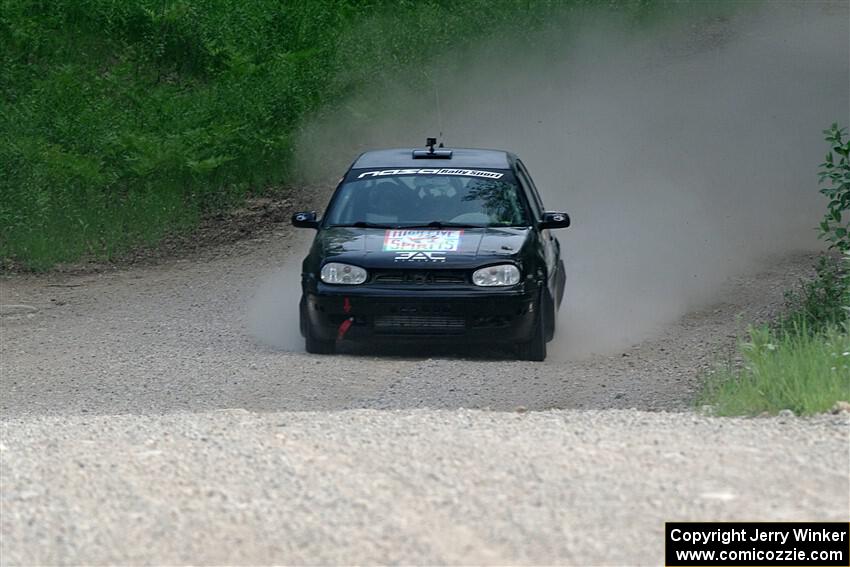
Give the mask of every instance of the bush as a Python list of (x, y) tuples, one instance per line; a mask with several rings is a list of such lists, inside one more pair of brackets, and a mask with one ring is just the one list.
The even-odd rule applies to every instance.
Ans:
[[(819, 259), (814, 280), (803, 285), (800, 291), (789, 292), (786, 296), (789, 314), (779, 324), (781, 331), (792, 333), (799, 329), (817, 333), (829, 327), (847, 324), (850, 301), (850, 262), (823, 254)], [(820, 237), (830, 242), (830, 248), (844, 252), (846, 260), (850, 247), (850, 212), (850, 162), (848, 158), (850, 151), (850, 140), (843, 140), (846, 128), (840, 128), (836, 122), (828, 129), (823, 131), (830, 146), (824, 162), (820, 165), (819, 184), (828, 184), (819, 191), (829, 198), (826, 211), (820, 225)]]
[(828, 255), (821, 255), (815, 268), (816, 275), (813, 280), (802, 283), (800, 289), (786, 292), (786, 315), (779, 321), (778, 328), (780, 333), (795, 333), (801, 330), (812, 333), (819, 333), (830, 327), (836, 327), (845, 324), (849, 318), (846, 306), (850, 304), (848, 297), (850, 293), (850, 278), (848, 274), (850, 262)]
[(830, 248), (835, 248), (841, 251), (846, 251), (850, 249), (850, 197), (850, 140), (842, 140), (847, 128), (839, 128), (837, 124), (833, 123), (830, 129), (822, 131), (826, 136), (825, 140), (830, 143), (831, 148), (821, 166), (820, 177), (820, 183), (827, 182), (827, 186), (820, 190), (829, 200), (826, 212), (820, 226), (821, 232), (820, 236), (830, 242)]

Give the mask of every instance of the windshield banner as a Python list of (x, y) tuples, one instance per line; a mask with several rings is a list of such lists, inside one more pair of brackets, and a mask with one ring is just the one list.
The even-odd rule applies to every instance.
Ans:
[(394, 229), (386, 231), (383, 246), (383, 251), (413, 251), (436, 252), (457, 251), (463, 230), (400, 230)]
[(461, 176), (479, 177), (493, 179), (499, 179), (503, 177), (504, 173), (490, 171), (463, 169), (441, 168), (411, 168), (409, 169), (392, 169), (364, 172), (358, 175), (358, 179), (373, 177), (404, 175), (438, 175)]

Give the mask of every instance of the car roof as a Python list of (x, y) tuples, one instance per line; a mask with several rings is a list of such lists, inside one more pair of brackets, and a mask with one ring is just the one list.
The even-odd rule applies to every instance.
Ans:
[(393, 167), (402, 168), (417, 168), (438, 167), (447, 168), (472, 167), (496, 169), (509, 169), (515, 156), (508, 152), (501, 150), (462, 148), (441, 148), (452, 152), (451, 158), (441, 159), (413, 158), (413, 150), (422, 150), (422, 148), (394, 148), (369, 151), (360, 155), (350, 169), (359, 169)]

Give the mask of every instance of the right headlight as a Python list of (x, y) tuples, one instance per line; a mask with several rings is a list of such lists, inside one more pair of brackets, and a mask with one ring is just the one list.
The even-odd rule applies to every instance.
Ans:
[(517, 284), (520, 280), (520, 272), (518, 268), (511, 264), (500, 264), (479, 269), (474, 272), (472, 279), (473, 283), (478, 286), (508, 286)]
[(367, 274), (366, 270), (360, 267), (343, 263), (329, 262), (322, 267), (320, 275), (322, 281), (329, 284), (350, 285), (356, 285), (364, 283), (367, 278)]

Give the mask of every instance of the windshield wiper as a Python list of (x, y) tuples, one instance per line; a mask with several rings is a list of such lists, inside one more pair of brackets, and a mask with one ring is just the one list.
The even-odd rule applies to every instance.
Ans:
[(391, 229), (395, 229), (399, 226), (386, 224), (365, 222), (366, 221), (358, 221), (353, 223), (347, 224), (334, 224), (328, 225), (328, 228), (370, 228)]
[(433, 221), (426, 224), (405, 225), (400, 228), (486, 228), (488, 225), (478, 225), (466, 223), (461, 223), (437, 221)]

